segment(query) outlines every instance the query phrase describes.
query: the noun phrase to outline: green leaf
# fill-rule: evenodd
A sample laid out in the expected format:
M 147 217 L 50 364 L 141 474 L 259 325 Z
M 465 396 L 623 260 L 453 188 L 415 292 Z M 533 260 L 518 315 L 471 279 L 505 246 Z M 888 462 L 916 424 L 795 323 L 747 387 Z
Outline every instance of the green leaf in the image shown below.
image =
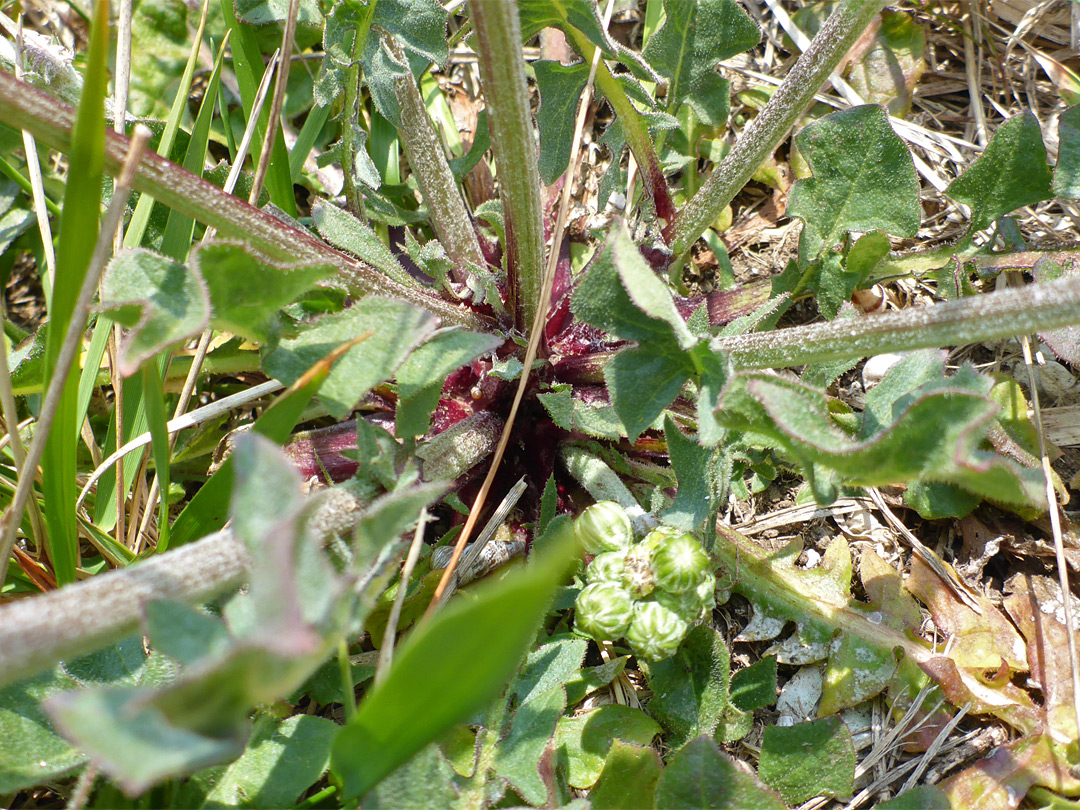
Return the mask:
M 285 807 L 294 803 L 299 795 L 316 781 L 327 769 L 332 741 L 340 728 L 337 724 L 325 718 L 299 714 L 278 723 L 265 715 L 258 720 L 242 756 L 227 767 L 216 779 L 203 804 L 203 808 L 263 807 Z
M 668 414 L 665 418 L 664 431 L 672 468 L 675 472 L 679 483 L 674 503 L 660 515 L 666 523 L 688 531 L 696 530 L 717 509 L 717 473 L 714 462 L 715 451 L 701 446 L 694 438 L 685 436 Z
M 635 810 L 642 807 L 652 807 L 654 795 L 661 771 L 661 761 L 658 753 L 654 748 L 632 745 L 616 739 L 612 744 L 600 775 L 589 795 L 590 806 L 596 810 Z
M 433 743 L 427 746 L 381 781 L 365 797 L 359 806 L 364 810 L 399 810 L 403 808 L 453 808 L 459 792 L 455 786 L 454 770 L 437 745 Z
M 204 281 L 180 263 L 144 249 L 133 249 L 120 252 L 108 265 L 101 283 L 101 311 L 128 329 L 120 347 L 118 368 L 123 375 L 130 376 L 147 360 L 164 349 L 198 334 L 206 327 L 210 314 L 210 300 Z
M 709 126 L 722 126 L 726 121 L 729 109 L 730 84 L 716 70 L 719 62 L 754 47 L 761 37 L 756 24 L 734 0 L 664 0 L 666 19 L 663 25 L 649 40 L 643 55 L 654 68 L 669 80 L 667 103 L 668 111 L 674 113 L 684 101 L 690 105 L 703 123 Z
M 918 230 L 921 211 L 918 198 L 919 186 L 911 154 L 893 130 L 883 109 L 877 106 L 867 105 L 830 114 L 804 128 L 795 138 L 796 144 L 808 163 L 814 176 L 796 181 L 789 196 L 788 215 L 802 219 L 804 226 L 800 242 L 800 260 L 807 263 L 838 242 L 847 231 L 867 232 L 878 229 L 897 236 L 914 236 Z
M 820 715 L 855 705 L 875 695 L 891 683 L 902 688 L 920 688 L 925 679 L 914 660 L 923 656 L 924 647 L 909 635 L 920 624 L 920 610 L 903 587 L 900 577 L 871 551 L 864 552 L 860 561 L 860 576 L 871 603 L 855 602 L 850 591 L 852 564 L 846 541 L 840 535 L 830 543 L 819 566 L 799 569 L 795 564 L 802 549 L 799 540 L 770 555 L 732 530 L 719 527 L 713 552 L 729 575 L 739 571 L 732 589 L 752 602 L 753 616 L 737 639 L 741 641 L 759 641 L 776 638 L 788 622 L 795 621 L 795 632 L 766 650 L 766 655 L 775 655 L 779 663 L 803 665 L 826 660 Z M 893 651 L 898 648 L 904 653 L 899 662 Z
M 396 413 L 395 432 L 398 437 L 411 437 L 427 433 L 430 428 L 430 416 L 438 404 L 446 376 L 451 372 L 485 354 L 493 352 L 503 343 L 499 335 L 475 333 L 453 328 L 439 333 L 412 353 L 397 370 L 399 403 Z
M 238 20 L 243 23 L 256 26 L 272 23 L 283 23 L 288 17 L 290 3 L 286 0 L 234 0 L 235 12 Z M 299 0 L 296 24 L 311 26 L 320 26 L 324 22 L 316 0 Z
M 146 606 L 146 632 L 154 649 L 185 665 L 189 665 L 224 651 L 229 642 L 229 632 L 222 620 L 179 602 L 159 600 L 151 602 Z
M 369 692 L 352 721 L 340 732 L 332 751 L 332 771 L 342 783 L 345 800 L 362 795 L 403 762 L 455 724 L 465 720 L 484 707 L 500 692 L 523 656 L 576 548 L 573 540 L 567 535 L 537 560 L 497 582 L 484 583 L 464 594 L 411 634 L 397 652 L 387 676 Z M 465 671 L 472 673 L 469 678 L 458 677 Z
M 626 432 L 613 406 L 600 404 L 598 407 L 584 402 L 580 390 L 575 398 L 572 385 L 555 383 L 552 391 L 538 394 L 537 397 L 549 413 L 556 425 L 568 431 L 578 431 L 596 438 L 618 439 L 626 436 Z
M 520 706 L 515 713 L 507 736 L 501 739 L 496 747 L 495 760 L 495 773 L 506 779 L 528 804 L 539 806 L 556 797 L 550 797 L 547 786 L 539 771 L 540 766 L 553 767 L 553 763 L 545 762 L 545 756 L 551 758 L 553 751 L 545 754 L 551 742 L 557 723 L 566 707 L 566 697 L 564 687 L 557 685 Z
M 202 244 L 195 253 L 192 266 L 205 282 L 212 312 L 211 323 L 216 327 L 259 342 L 268 342 L 277 329 L 275 316 L 278 311 L 304 293 L 315 288 L 316 283 L 332 275 L 336 268 L 327 264 L 312 264 L 292 265 L 274 263 L 251 254 L 243 245 L 225 242 Z
M 654 696 L 649 705 L 649 712 L 660 721 L 670 735 L 667 741 L 671 748 L 677 749 L 696 737 L 712 734 L 728 706 L 729 654 L 725 640 L 713 627 L 702 624 L 690 630 L 675 656 L 650 664 L 649 684 Z
M 21 208 L 12 208 L 0 215 L 0 254 L 4 253 L 14 239 L 29 229 L 36 220 L 34 212 Z
M 536 118 L 540 134 L 539 170 L 541 178 L 546 185 L 551 185 L 566 171 L 570 158 L 577 107 L 589 73 L 589 66 L 582 63 L 567 65 L 554 61 L 541 60 L 533 63 L 541 102 Z
M 716 419 L 731 429 L 750 430 L 765 437 L 798 461 L 819 501 L 832 502 L 840 484 L 875 486 L 903 481 L 936 481 L 952 483 L 989 499 L 1019 506 L 1036 506 L 1043 501 L 1041 472 L 1006 456 L 981 449 L 980 443 L 992 425 L 998 406 L 988 397 L 994 381 L 966 367 L 946 379 L 940 353 L 930 350 L 913 353 L 887 373 L 885 380 L 868 395 L 862 426 L 853 436 L 831 414 L 841 407 L 818 390 L 765 374 L 738 374 L 727 388 Z
M 42 707 L 43 703 L 50 697 L 74 686 L 75 682 L 58 669 L 52 672 L 45 672 L 28 679 L 0 689 L 0 736 L 5 742 L 0 748 L 0 794 L 6 794 L 59 777 L 82 764 L 86 758 L 85 754 L 75 748 L 54 730 Z
M 1011 118 L 999 126 L 983 154 L 958 178 L 944 192 L 953 199 L 970 207 L 971 211 L 970 234 L 988 228 L 995 220 L 1019 208 L 1051 198 L 1051 177 L 1038 120 L 1030 112 Z
M 436 318 L 428 312 L 394 300 L 366 297 L 346 311 L 324 317 L 311 325 L 294 338 L 284 339 L 266 354 L 265 371 L 289 385 L 343 343 L 370 334 L 358 345 L 348 350 L 334 365 L 320 389 L 320 399 L 332 416 L 343 419 L 375 385 L 390 378 L 412 350 L 434 331 Z
M 846 799 L 852 797 L 855 768 L 855 751 L 850 733 L 841 719 L 836 716 L 786 727 L 768 726 L 765 730 L 759 764 L 759 775 L 765 783 L 776 789 L 788 804 L 799 804 L 817 796 Z
M 77 692 L 65 692 L 54 697 L 46 704 L 49 715 L 66 736 L 76 741 L 83 752 L 130 795 L 140 793 L 160 780 L 236 757 L 243 751 L 242 740 L 235 738 L 213 738 L 172 725 L 163 714 L 147 703 L 150 689 L 104 688 Z
M 406 272 L 390 250 L 379 238 L 371 228 L 348 212 L 326 201 L 316 200 L 312 206 L 312 217 L 319 233 L 330 245 L 353 254 L 382 272 L 388 277 L 411 286 L 416 286 L 415 280 Z
M 394 36 L 406 50 L 418 55 L 439 66 L 444 65 L 448 56 L 446 29 L 448 14 L 436 0 L 378 0 L 372 23 Z
M 777 662 L 775 656 L 766 656 L 756 663 L 737 672 L 732 677 L 730 683 L 730 701 L 740 710 L 750 712 L 774 704 L 777 698 Z
M 1080 104 L 1061 113 L 1058 120 L 1058 130 L 1059 148 L 1057 164 L 1054 171 L 1052 191 L 1056 197 L 1074 199 L 1080 198 Z
M 650 717 L 640 710 L 617 704 L 608 704 L 573 717 L 560 718 L 555 735 L 555 747 L 565 749 L 567 765 L 567 781 L 570 786 L 580 789 L 587 789 L 596 783 L 603 769 L 605 760 L 615 739 L 645 747 L 660 731 L 660 727 Z
M 644 432 L 671 402 L 697 368 L 687 351 L 698 342 L 676 309 L 669 290 L 646 263 L 621 223 L 595 258 L 572 299 L 572 309 L 575 315 L 592 325 L 639 344 L 636 348 L 623 350 L 609 363 L 604 372 L 615 407 L 631 441 Z
M 700 737 L 685 745 L 669 763 L 661 775 L 656 790 L 655 806 L 661 810 L 684 808 L 716 808 L 720 810 L 739 810 L 752 807 L 758 810 L 783 810 L 784 804 L 753 777 L 740 769 L 708 737 Z
M 518 695 L 520 704 L 525 704 L 534 698 L 547 693 L 557 685 L 565 683 L 578 673 L 587 649 L 588 643 L 584 638 L 571 637 L 555 639 L 540 646 L 528 654 L 521 674 L 511 688 L 512 694 Z
M 862 287 L 878 264 L 890 254 L 890 244 L 888 238 L 882 231 L 871 231 L 858 239 L 843 258 L 839 254 L 831 252 L 825 253 L 821 260 L 813 264 L 810 270 L 811 277 L 806 280 L 806 287 L 814 292 L 819 309 L 826 318 L 835 318 L 843 305 L 849 302 L 854 291 Z

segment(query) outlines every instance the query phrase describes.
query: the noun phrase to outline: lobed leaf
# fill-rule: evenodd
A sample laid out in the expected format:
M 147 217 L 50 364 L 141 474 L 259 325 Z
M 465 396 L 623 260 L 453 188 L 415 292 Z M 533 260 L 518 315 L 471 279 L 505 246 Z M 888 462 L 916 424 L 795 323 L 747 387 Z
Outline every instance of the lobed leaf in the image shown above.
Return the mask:
M 664 0 L 666 19 L 663 25 L 649 40 L 643 55 L 656 70 L 668 80 L 667 109 L 674 113 L 684 102 L 689 104 L 704 124 L 715 127 L 724 126 L 729 112 L 730 83 L 716 72 L 719 62 L 754 47 L 760 39 L 759 27 L 734 0 Z
M 101 283 L 100 310 L 129 330 L 120 346 L 118 368 L 123 375 L 130 376 L 149 359 L 162 350 L 198 334 L 207 326 L 211 312 L 209 295 L 204 281 L 179 262 L 143 249 L 133 249 L 120 252 L 107 266 Z
M 805 127 L 794 139 L 814 175 L 796 182 L 790 192 L 787 215 L 803 219 L 804 227 L 800 243 L 800 261 L 811 261 L 836 244 L 847 231 L 867 232 L 878 229 L 898 236 L 914 236 L 919 226 L 921 210 L 918 199 L 918 180 L 910 153 L 891 127 L 882 107 L 868 105 L 833 113 Z
M 1051 178 L 1038 120 L 1029 112 L 1009 119 L 999 126 L 983 154 L 958 178 L 945 190 L 946 194 L 971 208 L 970 234 L 988 228 L 995 220 L 1019 208 L 1051 198 Z
M 320 388 L 319 396 L 329 412 L 337 418 L 344 418 L 370 389 L 391 377 L 410 352 L 435 330 L 435 316 L 397 300 L 366 297 L 348 310 L 321 318 L 296 336 L 283 339 L 266 353 L 264 364 L 267 373 L 289 385 L 338 346 L 366 335 L 366 339 L 347 351 L 335 364 Z
M 617 704 L 608 704 L 573 717 L 564 717 L 559 720 L 554 739 L 555 748 L 564 750 L 567 764 L 567 782 L 573 788 L 586 789 L 594 785 L 599 778 L 611 746 L 616 739 L 636 745 L 647 745 L 660 731 L 660 726 L 641 710 Z

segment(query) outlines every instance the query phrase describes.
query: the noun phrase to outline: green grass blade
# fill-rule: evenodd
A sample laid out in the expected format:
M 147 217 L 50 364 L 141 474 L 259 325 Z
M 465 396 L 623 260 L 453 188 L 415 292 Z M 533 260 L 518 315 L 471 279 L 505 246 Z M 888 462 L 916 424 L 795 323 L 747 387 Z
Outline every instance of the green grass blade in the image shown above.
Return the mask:
M 316 105 L 310 111 L 289 155 L 290 176 L 294 182 L 299 178 L 302 167 L 314 146 L 316 139 L 329 117 L 331 110 L 331 105 L 320 107 Z
M 227 37 L 219 49 L 212 74 L 198 112 L 191 134 L 182 168 L 201 177 L 205 162 L 210 130 L 221 82 L 221 73 L 227 42 Z M 185 261 L 190 248 L 196 220 L 192 217 L 171 209 L 163 237 L 161 248 L 162 254 L 176 259 L 181 262 Z
M 157 154 L 169 159 L 189 95 L 205 27 L 206 13 L 209 0 L 204 0 L 202 15 L 182 77 L 157 149 Z M 124 247 L 129 248 L 140 246 L 145 233 L 155 200 L 146 193 L 140 196 L 125 234 Z
M 235 16 L 232 0 L 221 0 L 222 13 L 227 26 L 232 32 L 232 52 L 234 72 L 239 86 L 242 104 L 246 117 L 250 118 L 255 98 L 263 70 L 263 59 L 254 32 L 250 27 L 239 23 Z M 266 182 L 266 186 L 272 202 L 292 217 L 297 217 L 288 152 L 283 137 L 275 137 Z M 260 112 L 253 145 L 258 150 L 269 122 L 269 110 L 264 107 Z M 257 163 L 259 155 L 254 151 L 251 156 Z M 280 127 L 279 122 L 273 122 L 273 126 Z M 283 54 L 283 58 L 288 58 L 289 54 Z
M 46 338 L 46 369 L 55 367 L 98 236 L 104 154 L 104 101 L 107 79 L 109 0 L 97 0 L 82 93 L 70 151 L 69 172 L 60 227 L 56 274 Z M 76 419 L 78 370 L 72 367 L 42 459 L 44 510 L 49 532 L 49 550 L 58 584 L 66 584 L 75 581 L 78 550 L 78 528 L 75 514 L 78 428 Z
M 101 319 L 95 326 L 86 354 L 78 385 L 76 413 L 76 425 L 81 426 L 86 416 L 90 401 L 98 382 L 98 374 L 111 330 L 111 321 Z
M 159 514 L 157 549 L 159 553 L 167 550 L 169 543 L 168 502 L 170 452 L 166 410 L 162 386 L 162 378 L 158 368 L 159 363 L 146 363 L 141 371 L 142 381 L 142 403 L 145 409 L 152 437 L 151 448 L 159 483 Z

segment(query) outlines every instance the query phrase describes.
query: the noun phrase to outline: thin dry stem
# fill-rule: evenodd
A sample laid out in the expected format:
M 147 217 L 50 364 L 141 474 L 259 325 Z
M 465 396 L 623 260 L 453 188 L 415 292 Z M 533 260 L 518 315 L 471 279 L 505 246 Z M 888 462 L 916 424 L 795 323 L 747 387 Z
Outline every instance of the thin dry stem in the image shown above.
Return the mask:
M 283 104 L 291 62 L 290 56 L 293 48 L 299 4 L 299 0 L 290 0 L 280 51 L 281 57 L 278 68 L 274 94 L 267 125 L 248 203 L 256 206 L 269 165 L 272 151 L 280 127 L 279 120 Z M 259 117 L 253 109 L 253 117 Z
M 398 623 L 411 576 L 422 548 L 425 528 L 429 518 L 427 509 L 425 506 L 421 511 L 411 544 L 406 559 L 403 564 L 395 599 L 387 619 L 374 678 L 376 685 L 384 680 L 391 666 Z

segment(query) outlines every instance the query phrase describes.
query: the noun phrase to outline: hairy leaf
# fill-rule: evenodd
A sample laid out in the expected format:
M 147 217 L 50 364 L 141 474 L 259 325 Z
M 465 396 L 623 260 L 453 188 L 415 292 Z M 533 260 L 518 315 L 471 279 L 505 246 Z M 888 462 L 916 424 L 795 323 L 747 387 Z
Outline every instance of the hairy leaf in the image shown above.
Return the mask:
M 52 696 L 72 688 L 76 682 L 58 669 L 52 672 L 46 672 L 0 689 L 0 732 L 5 743 L 0 748 L 0 792 L 5 794 L 58 777 L 73 770 L 85 761 L 86 755 L 58 734 L 53 728 L 42 707 L 43 703 Z
M 128 330 L 121 344 L 118 368 L 126 376 L 133 374 L 146 360 L 166 348 L 200 333 L 207 325 L 210 314 L 210 300 L 204 281 L 180 263 L 143 249 L 124 250 L 109 263 L 101 283 L 101 310 Z
M 312 366 L 347 341 L 364 338 L 360 343 L 346 352 L 335 364 L 320 389 L 320 398 L 332 415 L 343 419 L 356 405 L 362 396 L 377 384 L 390 378 L 412 350 L 435 330 L 435 316 L 399 301 L 367 297 L 348 310 L 319 319 L 295 337 L 284 339 L 266 354 L 265 363 L 266 372 L 290 385 Z
M 355 255 L 393 279 L 414 286 L 415 282 L 407 273 L 392 253 L 369 226 L 346 211 L 326 201 L 316 200 L 312 206 L 312 217 L 319 234 L 330 244 Z
M 707 737 L 700 737 L 685 745 L 669 763 L 661 775 L 656 790 L 655 807 L 664 810 L 677 810 L 681 808 L 716 808 L 720 810 L 738 810 L 751 807 L 763 810 L 782 810 L 784 803 L 753 777 L 742 770 Z
M 796 137 L 796 143 L 814 175 L 796 182 L 791 191 L 787 211 L 790 216 L 801 218 L 804 224 L 800 245 L 800 259 L 806 263 L 836 244 L 847 231 L 865 232 L 880 229 L 893 235 L 914 236 L 918 229 L 921 211 L 918 200 L 918 182 L 910 152 L 892 129 L 882 108 L 868 105 L 831 114 L 804 128 Z
M 776 702 L 777 692 L 777 659 L 773 656 L 766 656 L 752 665 L 736 672 L 731 678 L 729 691 L 731 703 L 740 710 L 748 712 L 771 705 Z
M 944 191 L 952 198 L 969 206 L 971 210 L 970 233 L 987 228 L 997 219 L 1021 207 L 1051 198 L 1051 177 L 1038 121 L 1030 112 L 1009 119 L 999 126 L 983 154 L 958 178 Z
M 321 776 L 328 768 L 330 745 L 340 726 L 325 718 L 299 714 L 280 722 L 264 716 L 256 724 L 243 755 L 227 767 L 216 779 L 204 802 L 204 807 L 283 807 L 294 803 L 299 795 Z
M 589 795 L 590 805 L 597 810 L 632 810 L 637 807 L 653 807 L 653 798 L 662 767 L 659 755 L 654 748 L 633 745 L 616 739 L 612 744 L 600 775 Z
M 495 762 L 495 772 L 509 783 L 527 803 L 538 806 L 547 802 L 550 798 L 548 789 L 538 770 L 551 743 L 557 724 L 566 706 L 565 690 L 560 684 L 542 693 L 518 708 L 513 717 L 508 735 L 501 739 L 496 747 Z
M 736 576 L 732 589 L 751 600 L 754 616 L 737 639 L 751 641 L 775 639 L 790 620 L 795 622 L 795 632 L 766 651 L 781 663 L 804 664 L 826 661 L 819 717 L 855 705 L 875 695 L 893 682 L 916 687 L 926 680 L 915 664 L 929 659 L 925 646 L 908 635 L 919 626 L 919 608 L 903 589 L 898 575 L 868 549 L 862 553 L 860 573 L 870 604 L 855 601 L 850 594 L 852 566 L 846 541 L 840 536 L 833 540 L 817 568 L 803 569 L 795 565 L 802 547 L 799 540 L 770 555 L 731 529 L 719 527 L 714 552 L 729 575 Z
M 552 185 L 563 173 L 569 164 L 577 107 L 588 77 L 589 67 L 582 63 L 565 66 L 556 61 L 541 60 L 533 63 L 537 85 L 541 98 L 541 105 L 536 115 L 540 136 L 539 170 L 541 178 L 546 185 Z
M 654 696 L 648 707 L 651 714 L 658 719 L 668 732 L 667 743 L 676 750 L 691 740 L 702 735 L 711 736 L 726 713 L 732 709 L 728 700 L 729 654 L 725 640 L 713 627 L 704 624 L 691 629 L 674 657 L 650 664 L 649 683 Z
M 366 795 L 360 806 L 364 810 L 398 810 L 402 808 L 454 808 L 458 792 L 455 783 L 453 769 L 436 744 L 427 746 L 388 776 Z
M 204 280 L 211 304 L 211 323 L 216 327 L 259 342 L 267 342 L 277 330 L 275 315 L 283 307 L 315 287 L 316 283 L 332 275 L 336 268 L 329 264 L 281 265 L 253 255 L 242 245 L 224 242 L 201 245 L 194 254 L 192 269 Z
M 568 769 L 567 780 L 570 786 L 580 789 L 587 789 L 597 781 L 603 769 L 605 759 L 615 738 L 635 745 L 647 745 L 660 731 L 660 727 L 650 717 L 640 710 L 617 704 L 608 704 L 573 717 L 560 718 L 555 735 L 555 747 L 565 749 Z
M 1041 471 L 1006 456 L 984 450 L 980 443 L 992 426 L 998 406 L 989 396 L 994 381 L 965 367 L 952 377 L 943 377 L 943 361 L 938 353 L 930 350 L 913 353 L 891 369 L 881 383 L 868 394 L 862 423 L 855 432 L 843 427 L 853 421 L 836 419 L 843 407 L 818 390 L 764 373 L 740 373 L 729 383 L 715 418 L 731 429 L 754 431 L 798 461 L 819 501 L 832 502 L 840 484 L 881 485 L 903 481 L 935 481 L 954 484 L 983 497 L 1018 506 L 1039 506 L 1044 499 Z
M 759 775 L 764 782 L 778 791 L 785 801 L 792 805 L 796 805 L 816 796 L 846 799 L 852 796 L 855 771 L 855 752 L 850 732 L 839 717 L 834 716 L 786 727 L 769 726 L 765 729 L 759 764 Z
M 758 27 L 735 0 L 665 0 L 666 22 L 650 39 L 642 55 L 669 81 L 667 104 L 669 112 L 674 112 L 684 101 L 690 105 L 703 123 L 710 126 L 722 126 L 726 121 L 729 109 L 730 84 L 716 70 L 719 62 L 754 47 L 761 37 Z

